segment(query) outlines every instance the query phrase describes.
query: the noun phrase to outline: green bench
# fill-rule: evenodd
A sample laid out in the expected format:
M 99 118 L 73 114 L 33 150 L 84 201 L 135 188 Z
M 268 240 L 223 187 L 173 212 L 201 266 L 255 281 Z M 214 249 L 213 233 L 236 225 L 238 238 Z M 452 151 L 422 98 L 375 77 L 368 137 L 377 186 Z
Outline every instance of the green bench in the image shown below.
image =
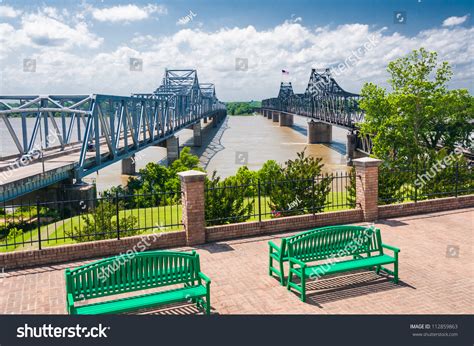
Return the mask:
M 133 256 L 121 255 L 104 259 L 72 269 L 65 269 L 67 310 L 69 314 L 114 314 L 153 307 L 165 304 L 180 302 L 192 302 L 197 304 L 198 308 L 205 308 L 206 315 L 210 313 L 210 279 L 200 271 L 199 255 L 195 251 L 191 253 L 162 251 L 137 252 Z M 167 290 L 116 299 L 85 304 L 87 300 L 126 293 L 146 290 L 167 286 L 176 286 Z
M 382 270 L 393 276 L 393 281 L 398 284 L 398 257 L 399 249 L 382 243 L 380 229 L 357 226 L 335 226 L 307 232 L 298 237 L 292 237 L 287 239 L 286 243 L 289 266 L 289 273 L 287 283 L 287 290 L 295 289 L 299 294 L 302 301 L 306 301 L 306 284 L 307 278 L 314 279 L 324 275 L 360 269 L 375 269 L 377 274 Z M 384 248 L 393 251 L 394 257 L 384 254 Z M 381 265 L 393 264 L 394 270 L 389 270 Z M 294 280 L 295 277 L 300 280 Z
M 284 268 L 284 263 L 289 261 L 288 260 L 287 242 L 296 239 L 300 238 L 307 234 L 321 231 L 323 229 L 337 227 L 348 227 L 346 226 L 332 226 L 330 227 L 315 229 L 296 234 L 296 235 L 282 239 L 280 246 L 271 241 L 268 242 L 269 246 L 269 275 L 273 277 L 275 274 L 279 279 L 282 286 L 286 285 L 285 279 Z M 275 261 L 277 266 L 273 266 Z

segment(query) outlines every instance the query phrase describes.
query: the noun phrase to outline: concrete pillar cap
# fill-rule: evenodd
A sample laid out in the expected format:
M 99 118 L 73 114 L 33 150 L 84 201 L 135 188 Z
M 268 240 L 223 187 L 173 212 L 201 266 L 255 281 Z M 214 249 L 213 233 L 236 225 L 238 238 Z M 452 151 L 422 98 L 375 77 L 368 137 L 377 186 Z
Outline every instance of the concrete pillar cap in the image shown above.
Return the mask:
M 352 161 L 355 166 L 358 167 L 378 167 L 383 161 L 379 159 L 367 157 L 363 157 L 365 158 L 361 158 L 355 159 Z
M 190 171 L 186 171 L 177 173 L 177 174 L 182 182 L 186 182 L 203 181 L 207 175 L 206 173 L 200 171 L 194 170 L 188 170 Z

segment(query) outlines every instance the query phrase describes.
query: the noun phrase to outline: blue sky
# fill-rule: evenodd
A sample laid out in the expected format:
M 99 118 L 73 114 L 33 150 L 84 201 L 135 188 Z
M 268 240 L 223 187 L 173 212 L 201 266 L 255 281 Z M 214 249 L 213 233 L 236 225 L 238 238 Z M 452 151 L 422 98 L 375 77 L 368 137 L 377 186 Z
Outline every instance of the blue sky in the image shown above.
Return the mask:
M 110 1 L 45 1 L 33 4 L 29 1 L 0 0 L 0 92 L 4 94 L 93 93 L 126 94 L 153 91 L 161 80 L 164 68 L 197 68 L 200 82 L 215 82 L 219 98 L 226 100 L 259 99 L 276 95 L 281 77 L 281 69 L 290 70 L 290 76 L 285 79 L 292 81 L 296 92 L 303 92 L 312 67 L 318 68 L 344 66 L 333 72 L 343 88 L 358 93 L 364 82 L 370 81 L 386 86 L 386 66 L 388 62 L 422 46 L 438 52 L 441 60 L 447 60 L 453 67 L 455 75 L 450 86 L 473 89 L 472 55 L 474 57 L 472 19 L 472 1 L 394 0 L 368 1 L 247 1 Z M 130 71 L 130 58 L 139 59 L 142 65 L 139 71 Z M 23 68 L 25 59 L 35 60 L 34 71 Z M 245 61 L 245 69 L 236 69 L 236 60 Z M 366 45 L 363 54 L 353 54 Z

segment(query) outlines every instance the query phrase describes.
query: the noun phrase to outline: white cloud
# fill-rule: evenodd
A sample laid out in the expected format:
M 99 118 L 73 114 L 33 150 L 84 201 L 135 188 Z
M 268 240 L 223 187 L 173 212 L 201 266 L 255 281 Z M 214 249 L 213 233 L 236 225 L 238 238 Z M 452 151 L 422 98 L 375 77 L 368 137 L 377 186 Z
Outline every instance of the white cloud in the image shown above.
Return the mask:
M 21 11 L 17 10 L 10 6 L 0 6 L 0 17 L 14 18 L 20 15 L 21 13 Z
M 443 21 L 443 25 L 444 27 L 451 26 L 459 25 L 465 22 L 469 17 L 469 15 L 464 15 L 466 16 L 459 17 L 453 16 L 448 18 Z
M 22 17 L 22 27 L 21 31 L 30 39 L 31 43 L 37 46 L 53 46 L 65 48 L 70 48 L 75 46 L 80 47 L 96 48 L 101 45 L 103 39 L 90 32 L 86 23 L 84 22 L 79 22 L 73 26 L 65 23 L 58 19 L 37 13 L 38 14 L 29 14 Z M 55 11 L 55 15 L 59 16 Z
M 197 68 L 200 82 L 215 82 L 218 97 L 225 100 L 261 99 L 277 95 L 281 77 L 281 69 L 288 69 L 295 92 L 303 92 L 307 84 L 311 67 L 322 68 L 336 65 L 344 61 L 372 38 L 378 44 L 336 77 L 339 84 L 348 91 L 358 93 L 366 80 L 385 86 L 388 76 L 386 70 L 388 62 L 421 47 L 438 52 L 440 61 L 447 61 L 454 66 L 454 76 L 451 87 L 470 87 L 474 74 L 470 64 L 474 51 L 474 45 L 470 44 L 474 29 L 465 27 L 437 28 L 423 31 L 414 36 L 406 36 L 396 32 L 388 34 L 384 28 L 376 29 L 364 24 L 346 24 L 334 28 L 326 27 L 313 28 L 288 21 L 267 30 L 257 30 L 254 26 L 226 28 L 213 32 L 187 28 L 163 37 L 147 34 L 134 36 L 129 43 L 124 42 L 110 51 L 90 52 L 86 53 L 82 50 L 56 52 L 50 49 L 38 52 L 36 56 L 38 60 L 37 72 L 25 78 L 17 70 L 21 67 L 16 63 L 6 64 L 4 76 L 4 89 L 11 93 L 103 93 L 127 95 L 133 92 L 151 92 L 159 85 L 165 68 Z M 139 58 L 143 60 L 143 72 L 132 72 L 129 68 L 129 58 Z M 235 58 L 248 58 L 248 71 L 235 71 Z M 12 26 L 0 26 L 0 34 L 15 35 Z M 59 40 L 64 36 L 54 37 L 47 32 L 43 35 Z M 24 35 L 33 33 L 25 30 Z
M 126 22 L 137 21 L 149 18 L 153 14 L 167 14 L 167 8 L 161 5 L 149 4 L 142 7 L 135 5 L 129 4 L 127 5 L 122 5 L 99 9 L 97 8 L 92 9 L 92 14 L 93 18 L 99 21 L 106 22 Z

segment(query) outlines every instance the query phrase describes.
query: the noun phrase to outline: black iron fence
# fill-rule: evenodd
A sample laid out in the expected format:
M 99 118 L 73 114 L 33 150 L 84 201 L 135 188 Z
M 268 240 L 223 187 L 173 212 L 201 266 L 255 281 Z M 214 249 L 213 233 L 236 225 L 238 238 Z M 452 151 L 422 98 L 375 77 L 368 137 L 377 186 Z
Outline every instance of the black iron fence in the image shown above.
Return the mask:
M 415 202 L 429 199 L 447 197 L 457 197 L 474 193 L 474 168 L 466 162 L 456 162 L 449 165 L 438 163 L 430 166 L 424 165 L 416 165 L 409 167 L 380 167 L 379 174 L 379 195 L 378 199 L 380 205 L 407 202 Z
M 259 179 L 252 179 L 240 184 L 228 184 L 224 182 L 215 183 L 208 182 L 205 192 L 206 207 L 205 209 L 207 225 L 215 225 L 248 221 L 256 221 L 287 216 L 318 213 L 326 211 L 331 211 L 355 208 L 355 174 L 346 172 L 322 175 L 306 179 L 292 179 L 273 181 L 266 181 Z
M 17 250 L 40 249 L 51 246 L 89 241 L 108 239 L 118 239 L 128 236 L 170 231 L 183 228 L 182 219 L 181 192 L 177 191 L 168 191 L 137 195 L 108 195 L 88 200 L 73 200 L 50 202 L 37 201 L 15 202 L 6 202 L 0 205 L 0 252 Z

